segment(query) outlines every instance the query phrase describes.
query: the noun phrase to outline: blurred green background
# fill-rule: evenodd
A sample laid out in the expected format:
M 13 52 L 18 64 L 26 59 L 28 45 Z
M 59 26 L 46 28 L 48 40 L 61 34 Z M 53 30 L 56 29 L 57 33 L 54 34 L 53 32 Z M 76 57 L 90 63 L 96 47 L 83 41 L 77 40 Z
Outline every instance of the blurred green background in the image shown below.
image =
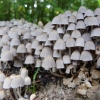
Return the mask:
M 60 13 L 62 13 L 66 11 L 66 10 L 77 11 L 80 6 L 83 5 L 87 8 L 94 10 L 98 7 L 100 7 L 100 0 L 0 0 L 0 20 L 9 20 L 15 18 L 15 19 L 19 19 L 23 18 L 28 21 L 30 21 L 36 23 L 40 20 L 45 24 L 49 21 L 51 21 L 53 17 L 59 14 Z

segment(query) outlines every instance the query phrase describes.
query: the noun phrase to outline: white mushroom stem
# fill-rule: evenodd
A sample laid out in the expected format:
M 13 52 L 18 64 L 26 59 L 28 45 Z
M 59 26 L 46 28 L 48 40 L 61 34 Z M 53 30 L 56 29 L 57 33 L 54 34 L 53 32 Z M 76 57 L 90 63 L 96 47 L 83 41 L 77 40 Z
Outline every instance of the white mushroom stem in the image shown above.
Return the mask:
M 5 89 L 4 88 L 5 95 L 5 99 L 8 100 L 7 98 L 7 94 Z
M 10 89 L 8 89 L 8 92 L 11 99 L 14 100 L 14 99 L 10 91 Z
M 21 98 L 22 97 L 19 91 L 19 88 L 17 88 L 17 93 L 19 98 Z
M 16 100 L 18 100 L 18 98 L 17 94 L 16 89 L 13 88 L 13 90 Z
M 28 84 L 25 89 L 25 94 L 23 95 L 28 95 L 26 94 L 27 92 Z
M 69 54 L 71 57 L 71 47 L 69 47 Z

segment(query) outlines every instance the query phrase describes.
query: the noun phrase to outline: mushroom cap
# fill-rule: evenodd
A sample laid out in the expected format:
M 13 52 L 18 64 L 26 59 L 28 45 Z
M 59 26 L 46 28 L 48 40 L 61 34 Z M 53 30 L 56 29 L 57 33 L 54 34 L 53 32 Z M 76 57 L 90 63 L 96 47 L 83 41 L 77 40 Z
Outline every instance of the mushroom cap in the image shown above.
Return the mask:
M 95 50 L 95 45 L 93 41 L 86 41 L 84 48 L 84 50 Z
M 52 30 L 49 35 L 49 36 L 48 40 L 51 41 L 55 41 L 59 39 L 60 38 L 58 32 L 56 30 Z
M 78 12 L 83 13 L 87 12 L 86 11 L 86 7 L 82 6 L 78 9 Z
M 73 38 L 69 37 L 66 41 L 66 47 L 75 47 L 75 40 Z
M 75 46 L 84 47 L 84 39 L 81 37 L 77 38 L 76 41 Z
M 5 43 L 5 42 L 9 42 L 10 37 L 6 34 L 2 36 L 2 40 L 1 41 Z
M 71 35 L 67 33 L 65 35 L 64 33 L 63 39 L 65 43 L 66 41 L 70 36 Z
M 31 85 L 31 78 L 28 76 L 26 76 L 25 79 L 25 85 Z
M 39 41 L 35 39 L 32 43 L 31 47 L 32 49 L 36 49 L 39 45 Z
M 6 95 L 5 96 L 5 91 L 4 90 L 0 90 L 0 99 L 3 100 L 4 99 Z
M 71 59 L 74 60 L 80 60 L 80 52 L 77 50 L 75 50 L 71 55 Z
M 74 30 L 75 30 L 76 27 L 74 23 L 72 23 L 68 25 L 67 31 Z
M 99 23 L 97 18 L 95 17 L 88 17 L 87 21 L 86 26 L 99 26 Z
M 17 38 L 13 38 L 10 43 L 11 46 L 16 46 L 20 45 L 20 40 Z
M 100 15 L 97 16 L 97 17 L 99 25 L 100 25 Z
M 32 37 L 32 35 L 28 32 L 24 34 L 23 39 L 31 39 Z
M 72 23 L 76 23 L 77 21 L 76 17 L 73 15 L 72 14 L 69 18 L 69 22 Z
M 81 37 L 81 32 L 78 30 L 73 30 L 72 34 L 71 35 L 72 38 L 77 38 Z
M 6 34 L 6 31 L 4 29 L 0 28 L 0 36 L 2 36 Z
M 42 64 L 42 60 L 38 59 L 36 59 L 35 67 L 40 67 Z
M 64 64 L 62 59 L 60 58 L 59 57 L 56 61 L 56 68 L 59 69 L 64 68 Z
M 91 33 L 91 37 L 100 37 L 99 31 L 100 33 L 100 28 L 96 28 L 92 30 Z
M 13 46 L 10 50 L 10 54 L 11 53 L 13 57 L 17 56 L 17 51 Z
M 34 58 L 32 55 L 28 55 L 25 60 L 25 64 L 34 64 L 35 63 Z
M 6 77 L 3 72 L 0 71 L 0 82 L 4 82 L 4 81 Z
M 19 59 L 15 59 L 14 64 L 15 67 L 22 67 L 23 66 L 23 62 Z
M 78 21 L 76 25 L 76 29 L 86 29 L 85 23 L 84 22 L 80 20 L 81 21 Z
M 56 16 L 55 16 L 52 21 L 52 24 L 58 24 L 60 21 L 60 17 Z
M 10 89 L 11 85 L 11 81 L 12 81 L 10 77 L 6 77 L 3 84 L 3 88 L 6 89 Z
M 53 57 L 49 55 L 45 57 L 42 64 L 42 67 L 48 69 L 54 67 L 55 67 L 56 63 L 55 65 L 55 61 Z
M 47 34 L 45 33 L 43 33 L 39 35 L 36 37 L 37 40 L 43 42 L 47 40 Z
M 80 60 L 85 61 L 89 61 L 93 60 L 91 53 L 88 51 L 82 51 L 80 58 Z
M 62 27 L 58 27 L 60 28 L 57 28 L 57 32 L 60 34 L 64 34 L 64 29 Z
M 100 15 L 100 8 L 96 8 L 94 12 L 94 15 Z
M 94 16 L 94 14 L 92 10 L 88 9 L 87 9 L 84 16 L 85 17 L 90 16 L 88 17 L 93 16 Z
M 21 76 L 24 80 L 27 75 L 28 77 L 28 70 L 25 68 L 21 68 L 20 73 Z
M 66 16 L 70 17 L 71 15 L 71 13 L 68 9 L 65 13 Z
M 72 13 L 73 14 L 71 15 L 76 17 L 78 12 L 77 11 L 73 11 Z M 76 19 L 76 21 L 77 21 L 77 20 Z
M 64 55 L 63 58 L 63 63 L 66 64 L 70 64 L 71 63 L 70 56 L 68 55 Z
M 34 54 L 36 55 L 40 55 L 41 51 L 43 48 L 43 46 L 39 45 L 36 49 Z
M 52 56 L 53 55 L 52 50 L 48 47 L 44 47 L 41 52 L 40 55 L 40 57 L 44 57 L 43 58 L 49 55 Z
M 45 46 L 52 46 L 52 43 L 48 40 L 45 41 Z
M 71 64 L 67 66 L 66 71 L 67 74 L 70 74 L 70 69 L 74 68 L 75 66 Z
M 54 45 L 54 49 L 58 50 L 62 50 L 66 49 L 65 44 L 65 43 L 62 39 L 58 39 Z
M 57 58 L 61 57 L 61 52 L 60 54 L 58 50 L 53 50 L 53 57 Z
M 78 12 L 76 17 L 78 21 L 79 20 L 83 20 L 84 18 L 83 14 Z
M 8 31 L 8 34 L 11 39 L 15 38 L 19 38 L 19 37 L 18 33 L 16 29 L 14 30 L 15 29 Z
M 11 50 L 10 49 L 9 45 L 3 45 L 3 47 L 1 51 L 4 52 L 9 51 L 7 50 Z
M 1 56 L 1 60 L 4 61 L 9 61 L 13 60 L 13 57 L 11 53 L 9 52 L 11 51 L 6 51 L 2 53 Z
M 17 49 L 17 53 L 26 53 L 26 48 L 24 44 L 20 44 Z
M 63 17 L 63 19 L 62 17 L 59 24 L 62 25 L 68 25 L 69 21 L 68 23 L 68 18 L 67 17 Z
M 84 33 L 82 36 L 83 39 L 84 37 L 84 41 L 90 41 L 91 39 L 90 34 L 88 33 Z

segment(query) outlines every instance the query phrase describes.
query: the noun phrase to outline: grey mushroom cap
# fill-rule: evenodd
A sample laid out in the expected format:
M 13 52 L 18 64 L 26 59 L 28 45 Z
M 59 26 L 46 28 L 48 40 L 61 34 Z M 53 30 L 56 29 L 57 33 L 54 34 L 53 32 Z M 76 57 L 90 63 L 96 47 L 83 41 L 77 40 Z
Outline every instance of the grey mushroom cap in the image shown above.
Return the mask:
M 34 57 L 32 55 L 28 55 L 25 60 L 25 64 L 34 64 L 35 62 Z
M 76 15 L 77 20 L 83 20 L 84 18 L 83 14 L 81 13 L 77 13 L 77 17 Z
M 72 38 L 70 36 L 66 42 L 66 47 L 75 47 L 75 40 Z
M 95 45 L 93 41 L 86 41 L 84 48 L 84 50 L 95 50 Z
M 60 21 L 60 17 L 56 16 L 55 16 L 52 21 L 52 24 L 58 24 Z
M 65 43 L 66 41 L 70 36 L 71 35 L 67 33 L 65 35 L 64 33 L 63 39 Z
M 84 47 L 84 39 L 82 37 L 78 37 L 80 38 L 77 38 L 75 45 L 75 46 Z
M 62 50 L 66 49 L 65 44 L 65 43 L 62 39 L 58 39 L 54 45 L 54 49 L 58 50 Z
M 39 45 L 40 44 L 38 40 L 35 39 L 32 43 L 31 47 L 32 49 L 36 49 Z
M 82 6 L 81 6 L 78 11 L 78 12 L 83 13 L 87 12 L 86 11 L 86 7 Z
M 26 53 L 26 48 L 24 44 L 20 44 L 17 49 L 17 53 Z
M 74 23 L 73 23 L 69 24 L 69 25 L 67 29 L 67 31 L 75 30 L 76 27 Z
M 80 60 L 85 61 L 89 61 L 93 60 L 91 53 L 88 51 L 82 51 L 80 58 Z
M 81 32 L 78 30 L 73 30 L 72 34 L 71 35 L 72 38 L 77 38 L 81 37 Z
M 84 33 L 82 36 L 83 39 L 84 37 L 84 41 L 90 41 L 91 39 L 90 34 L 88 33 Z
M 71 60 L 69 55 L 64 55 L 63 58 L 63 63 L 66 64 L 70 64 L 71 62 Z
M 94 14 L 92 10 L 88 9 L 89 10 L 86 10 L 84 17 L 88 16 L 91 17 L 89 16 L 94 16 Z
M 20 45 L 20 40 L 17 38 L 13 38 L 10 43 L 11 46 L 16 46 Z
M 96 28 L 94 29 L 93 29 L 91 33 L 91 37 L 100 37 L 99 31 L 100 33 L 100 28 Z
M 42 64 L 42 67 L 48 69 L 56 66 L 54 58 L 51 56 L 49 55 L 45 57 Z
M 100 8 L 96 8 L 94 12 L 94 15 L 100 15 Z
M 80 52 L 77 50 L 75 50 L 71 55 L 71 59 L 74 60 L 80 60 Z
M 62 59 L 60 58 L 59 57 L 56 61 L 56 68 L 59 69 L 64 68 L 64 64 Z
M 76 25 L 76 29 L 86 29 L 85 23 L 82 21 L 78 21 Z
M 57 50 L 53 50 L 53 57 L 56 58 L 60 58 L 61 57 L 61 53 Z
M 73 15 L 72 14 L 69 18 L 69 22 L 72 23 L 76 23 L 77 21 L 76 17 Z

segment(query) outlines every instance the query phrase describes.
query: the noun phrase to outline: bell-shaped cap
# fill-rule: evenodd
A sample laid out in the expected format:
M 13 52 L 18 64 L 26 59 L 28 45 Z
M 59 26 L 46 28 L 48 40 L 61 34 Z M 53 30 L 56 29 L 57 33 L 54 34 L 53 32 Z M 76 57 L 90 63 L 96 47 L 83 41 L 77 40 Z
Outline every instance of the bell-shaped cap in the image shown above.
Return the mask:
M 84 39 L 82 37 L 78 37 L 80 38 L 77 38 L 75 45 L 76 46 L 80 47 L 84 47 Z
M 2 36 L 6 34 L 6 31 L 4 29 L 0 28 L 0 36 Z
M 40 57 L 44 57 L 43 58 L 49 55 L 52 56 L 52 54 L 53 54 L 51 49 L 48 47 L 44 47 L 41 52 L 40 55 Z
M 4 73 L 0 71 L 0 82 L 4 82 L 4 81 L 6 77 Z
M 59 25 L 60 24 L 61 25 L 68 25 L 69 21 L 68 23 L 68 18 L 67 17 L 61 18 Z
M 97 16 L 97 17 L 99 25 L 100 25 L 100 15 Z
M 87 21 L 86 26 L 99 26 L 99 23 L 97 18 L 95 17 L 88 17 Z
M 11 46 L 16 46 L 20 45 L 20 40 L 17 38 L 13 38 L 10 43 Z
M 52 46 L 52 43 L 48 40 L 45 41 L 45 46 Z
M 3 84 L 3 88 L 6 89 L 10 89 L 11 85 L 11 83 L 12 79 L 10 77 L 6 77 Z
M 67 31 L 70 31 L 75 30 L 76 27 L 74 23 L 73 23 L 69 24 L 69 25 L 67 29 Z
M 86 11 L 86 7 L 82 6 L 78 9 L 79 14 L 80 13 L 85 13 Z
M 75 50 L 71 55 L 71 59 L 74 60 L 80 60 L 80 52 L 77 50 Z
M 28 32 L 29 33 L 25 33 L 23 39 L 31 39 L 32 37 L 32 35 Z
M 84 48 L 84 50 L 95 50 L 95 45 L 93 41 L 86 41 Z
M 91 37 L 100 37 L 100 33 L 99 35 L 100 31 L 100 28 L 96 28 L 92 30 L 91 33 Z
M 6 51 L 10 50 L 10 46 L 8 45 L 3 45 L 3 47 L 1 51 L 3 52 L 7 52 Z
M 62 50 L 66 49 L 65 44 L 65 43 L 62 39 L 58 39 L 54 45 L 54 49 L 58 50 Z
M 79 20 L 83 20 L 84 18 L 83 14 L 78 12 L 76 17 L 78 21 Z
M 52 24 L 58 24 L 60 21 L 61 20 L 60 17 L 56 16 L 55 16 L 52 21 Z
M 66 42 L 66 47 L 75 47 L 75 40 L 73 38 L 69 37 Z
M 28 85 L 26 86 L 31 85 L 31 78 L 28 76 L 26 76 L 25 79 L 25 85 Z
M 59 57 L 56 61 L 56 65 L 57 69 L 59 69 L 64 68 L 64 64 L 62 59 L 60 58 Z
M 39 41 L 35 39 L 32 43 L 31 47 L 32 49 L 36 49 L 39 45 Z
M 45 57 L 43 61 L 42 66 L 43 68 L 48 69 L 56 66 L 54 58 L 51 56 L 49 55 Z
M 73 15 L 72 14 L 69 18 L 69 22 L 72 23 L 76 23 L 77 21 L 76 17 Z
M 100 15 L 100 8 L 96 8 L 94 12 L 94 15 Z
M 91 39 L 90 34 L 88 33 L 84 33 L 82 36 L 83 39 L 84 37 L 84 41 L 90 41 Z
M 14 62 L 14 66 L 17 67 L 22 67 L 23 66 L 23 62 L 19 59 L 15 59 Z
M 24 44 L 20 44 L 17 49 L 17 53 L 26 53 L 26 48 Z
M 6 51 L 2 53 L 1 56 L 1 60 L 4 61 L 9 61 L 13 60 L 13 57 L 11 53 L 9 52 L 11 51 Z
M 60 38 L 58 32 L 56 30 L 52 30 L 49 35 L 49 36 L 48 40 L 53 41 L 55 41 L 59 39 Z
M 72 38 L 77 38 L 81 37 L 81 32 L 78 30 L 74 30 L 71 35 Z
M 64 29 L 62 27 L 58 27 L 60 28 L 57 28 L 57 32 L 60 34 L 64 34 Z
M 84 17 L 87 17 L 94 16 L 93 11 L 89 9 L 87 10 L 86 11 Z
M 27 75 L 28 77 L 28 70 L 25 68 L 21 68 L 20 73 L 21 76 L 24 80 Z
M 86 29 L 85 23 L 84 22 L 80 20 L 81 21 L 78 21 L 76 25 L 76 29 Z
M 16 29 L 14 30 L 15 29 L 8 31 L 8 34 L 11 39 L 15 38 L 19 38 L 19 37 L 18 33 Z
M 36 55 L 40 55 L 41 51 L 43 48 L 43 46 L 39 45 L 36 49 L 34 54 Z
M 71 63 L 70 56 L 68 55 L 64 55 L 63 58 L 63 63 L 66 64 L 70 64 Z
M 25 60 L 25 64 L 31 64 L 35 63 L 34 58 L 32 55 L 28 55 Z
M 61 56 L 61 53 L 57 50 L 53 50 L 53 57 L 58 58 L 62 57 Z
M 64 33 L 63 39 L 65 43 L 67 40 L 70 36 L 71 35 L 67 33 L 65 35 Z
M 2 36 L 2 40 L 1 41 L 5 43 L 5 42 L 9 42 L 10 37 L 6 34 Z
M 13 57 L 17 56 L 17 51 L 13 46 L 10 50 L 10 54 L 11 53 Z
M 45 33 L 43 33 L 39 35 L 36 37 L 37 40 L 43 42 L 47 40 L 47 34 Z
M 77 11 L 73 11 L 72 13 L 73 14 L 71 15 L 76 17 L 78 12 Z
M 38 59 L 36 59 L 35 67 L 39 67 L 42 66 L 42 60 Z
M 4 90 L 0 90 L 0 99 L 3 100 L 4 99 L 6 95 Z
M 80 60 L 85 61 L 89 61 L 93 60 L 91 53 L 88 51 L 82 51 L 80 58 Z
M 67 10 L 65 13 L 66 16 L 70 17 L 71 15 L 71 11 Z

